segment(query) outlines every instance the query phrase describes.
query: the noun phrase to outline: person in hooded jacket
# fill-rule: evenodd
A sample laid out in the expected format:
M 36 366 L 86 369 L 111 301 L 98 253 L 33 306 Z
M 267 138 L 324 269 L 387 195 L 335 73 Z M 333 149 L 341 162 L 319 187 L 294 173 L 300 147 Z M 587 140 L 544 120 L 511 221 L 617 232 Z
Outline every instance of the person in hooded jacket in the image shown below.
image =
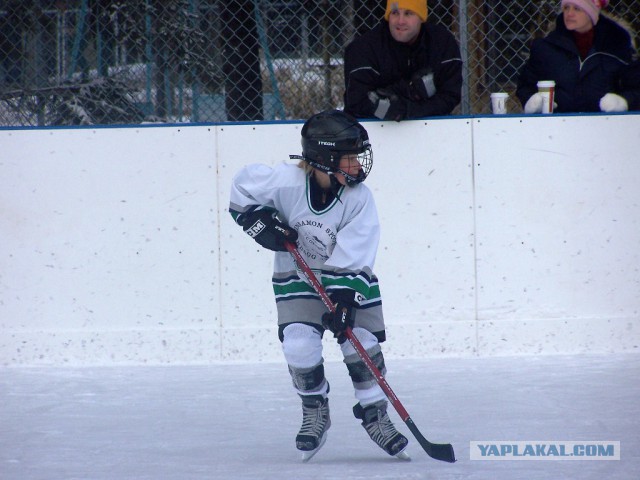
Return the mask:
M 345 89 L 344 98 L 344 111 L 356 117 L 398 121 L 413 118 L 448 115 L 461 102 L 462 80 L 462 63 L 459 46 L 453 34 L 441 25 L 427 21 L 427 0 L 388 0 L 384 18 L 374 28 L 353 40 L 345 49 L 344 60 Z
M 629 32 L 615 21 L 601 14 L 601 9 L 608 4 L 608 0 L 562 0 L 562 13 L 558 16 L 555 29 L 544 38 L 534 40 L 531 45 L 529 58 L 520 73 L 516 93 L 526 113 L 541 113 L 543 100 L 537 90 L 537 82 L 543 80 L 555 80 L 554 112 L 621 112 L 640 109 L 640 63 Z

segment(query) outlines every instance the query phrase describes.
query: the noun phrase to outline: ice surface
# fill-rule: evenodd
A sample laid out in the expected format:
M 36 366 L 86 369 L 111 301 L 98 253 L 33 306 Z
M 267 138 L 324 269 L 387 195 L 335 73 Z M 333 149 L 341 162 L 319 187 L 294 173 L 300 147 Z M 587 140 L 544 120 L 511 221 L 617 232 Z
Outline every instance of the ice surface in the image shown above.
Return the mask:
M 36 480 L 89 479 L 93 480 L 288 479 L 439 479 L 531 480 L 535 479 L 636 480 L 640 477 L 640 355 L 556 356 L 468 359 L 388 360 L 388 381 L 422 433 L 433 442 L 452 442 L 459 462 L 453 465 L 432 460 L 425 454 L 392 408 L 389 413 L 399 429 L 410 439 L 411 463 L 391 458 L 373 444 L 350 411 L 355 401 L 345 366 L 339 362 L 328 362 L 325 367 L 331 386 L 332 425 L 325 447 L 308 463 L 302 463 L 294 441 L 301 419 L 300 401 L 293 392 L 285 364 L 79 368 L 0 368 L 0 480 Z M 502 441 L 596 440 L 621 442 L 621 461 L 470 461 L 469 442 L 473 440 Z

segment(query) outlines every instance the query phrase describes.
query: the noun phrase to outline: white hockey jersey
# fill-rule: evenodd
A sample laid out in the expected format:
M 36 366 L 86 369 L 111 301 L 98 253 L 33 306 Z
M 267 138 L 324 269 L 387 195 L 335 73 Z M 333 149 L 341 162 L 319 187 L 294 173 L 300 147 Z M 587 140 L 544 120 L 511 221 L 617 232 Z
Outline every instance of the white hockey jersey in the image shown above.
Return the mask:
M 283 164 L 273 167 L 261 164 L 253 164 L 245 167 L 236 174 L 232 183 L 230 199 L 230 213 L 235 218 L 257 205 L 277 210 L 279 220 L 298 230 L 297 248 L 330 294 L 331 288 L 344 287 L 358 291 L 364 298 L 360 306 L 365 308 L 380 304 L 380 293 L 377 279 L 373 272 L 379 241 L 380 232 L 377 210 L 371 191 L 363 183 L 352 187 L 342 187 L 334 200 L 321 211 L 313 209 L 310 194 L 310 177 L 302 168 L 292 164 Z M 314 292 L 288 252 L 275 252 L 273 284 L 276 301 L 315 296 Z

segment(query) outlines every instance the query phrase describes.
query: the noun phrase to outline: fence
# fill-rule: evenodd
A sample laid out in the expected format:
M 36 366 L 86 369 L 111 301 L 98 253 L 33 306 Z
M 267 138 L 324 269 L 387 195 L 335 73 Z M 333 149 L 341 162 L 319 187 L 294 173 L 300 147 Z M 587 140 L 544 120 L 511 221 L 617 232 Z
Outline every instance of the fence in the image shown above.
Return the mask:
M 385 0 L 41 0 L 6 0 L 0 3 L 0 125 L 11 126 L 138 123 L 143 122 L 217 122 L 274 119 L 302 119 L 321 109 L 342 107 L 344 86 L 342 54 L 348 42 L 377 23 L 384 14 Z M 448 27 L 459 41 L 464 62 L 463 99 L 454 114 L 488 113 L 488 93 L 499 89 L 513 93 L 518 71 L 528 55 L 527 45 L 532 38 L 544 35 L 559 9 L 559 0 L 447 0 L 429 3 L 430 19 Z M 640 32 L 640 1 L 618 0 L 606 10 L 627 22 L 632 32 Z M 512 94 L 509 111 L 521 111 Z

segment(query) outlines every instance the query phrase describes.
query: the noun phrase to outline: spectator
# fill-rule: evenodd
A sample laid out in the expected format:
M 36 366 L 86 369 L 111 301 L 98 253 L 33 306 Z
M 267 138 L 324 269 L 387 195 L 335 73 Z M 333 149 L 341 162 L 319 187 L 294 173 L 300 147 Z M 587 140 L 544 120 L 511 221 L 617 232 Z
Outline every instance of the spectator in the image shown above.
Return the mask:
M 556 84 L 555 91 L 556 112 L 617 112 L 640 109 L 640 71 L 630 34 L 617 22 L 600 14 L 601 8 L 608 4 L 608 0 L 562 0 L 562 13 L 558 16 L 555 29 L 544 38 L 534 40 L 531 45 L 530 56 L 520 73 L 516 94 L 524 108 L 525 113 L 540 113 L 542 108 L 542 98 L 537 92 L 536 82 L 540 80 L 554 80 Z
M 346 47 L 344 58 L 345 81 L 344 107 L 346 112 L 361 118 L 375 118 L 398 121 L 406 119 L 449 114 L 461 102 L 462 64 L 459 47 L 452 33 L 442 26 L 427 21 L 427 0 L 388 0 L 384 17 L 373 29 L 358 37 Z

